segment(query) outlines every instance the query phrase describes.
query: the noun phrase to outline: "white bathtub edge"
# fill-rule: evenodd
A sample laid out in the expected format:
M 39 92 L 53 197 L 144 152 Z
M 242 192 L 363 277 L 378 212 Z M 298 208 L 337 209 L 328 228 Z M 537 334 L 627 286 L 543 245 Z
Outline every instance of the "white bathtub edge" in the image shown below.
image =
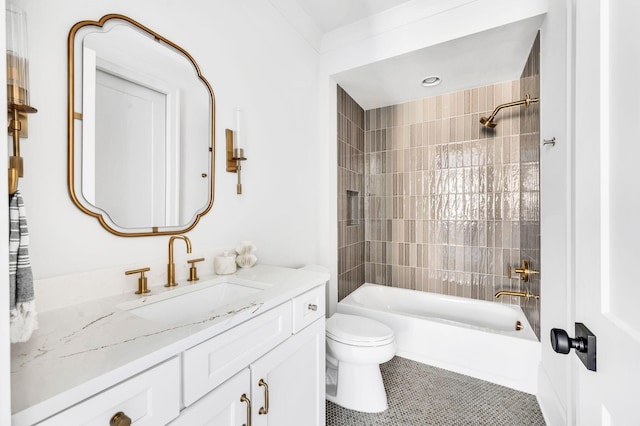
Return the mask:
M 567 424 L 566 412 L 559 399 L 554 389 L 546 371 L 541 362 L 538 371 L 538 392 L 536 397 L 545 421 L 548 426 L 563 426 Z
M 504 386 L 533 395 L 538 394 L 538 367 L 541 357 L 540 343 L 533 333 L 523 312 L 519 309 L 518 319 L 525 325 L 526 330 L 508 333 L 469 326 L 458 323 L 440 322 L 429 317 L 403 313 L 400 309 L 396 311 L 381 309 L 352 300 L 355 293 L 361 291 L 361 287 L 338 303 L 338 312 L 372 318 L 385 324 L 394 330 L 398 356 Z M 395 289 L 393 294 L 402 296 L 417 291 L 404 289 Z M 417 296 L 426 298 L 429 293 L 418 292 L 411 297 L 414 302 Z

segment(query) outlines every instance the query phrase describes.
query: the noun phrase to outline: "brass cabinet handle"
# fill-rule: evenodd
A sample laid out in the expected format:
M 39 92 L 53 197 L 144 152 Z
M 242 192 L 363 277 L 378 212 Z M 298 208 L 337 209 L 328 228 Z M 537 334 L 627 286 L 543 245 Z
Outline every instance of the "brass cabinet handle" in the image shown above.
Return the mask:
M 264 386 L 265 388 L 265 405 L 259 409 L 259 415 L 267 415 L 269 411 L 269 392 L 267 383 L 262 379 L 260 379 L 259 384 L 259 386 Z
M 317 305 L 315 304 L 309 304 L 308 306 L 308 310 L 315 311 L 317 311 Z
M 131 419 L 125 414 L 121 411 L 113 415 L 110 421 L 110 426 L 130 426 L 131 424 Z
M 241 402 L 246 402 L 247 404 L 247 422 L 242 426 L 251 426 L 251 403 L 250 399 L 245 395 L 247 394 L 243 394 L 240 399 Z

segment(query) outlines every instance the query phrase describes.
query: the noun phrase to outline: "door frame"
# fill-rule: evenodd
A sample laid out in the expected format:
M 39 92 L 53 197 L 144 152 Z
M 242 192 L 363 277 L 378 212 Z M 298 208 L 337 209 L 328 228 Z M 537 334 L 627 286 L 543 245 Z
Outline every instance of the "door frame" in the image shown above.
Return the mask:
M 549 2 L 547 14 L 541 28 L 540 77 L 540 178 L 541 272 L 541 334 L 541 361 L 539 372 L 537 399 L 548 425 L 569 425 L 575 423 L 575 372 L 571 357 L 557 355 L 551 348 L 549 336 L 551 328 L 573 329 L 575 318 L 575 236 L 574 226 L 575 206 L 575 99 L 575 0 Z M 555 145 L 543 145 L 544 140 L 555 138 Z

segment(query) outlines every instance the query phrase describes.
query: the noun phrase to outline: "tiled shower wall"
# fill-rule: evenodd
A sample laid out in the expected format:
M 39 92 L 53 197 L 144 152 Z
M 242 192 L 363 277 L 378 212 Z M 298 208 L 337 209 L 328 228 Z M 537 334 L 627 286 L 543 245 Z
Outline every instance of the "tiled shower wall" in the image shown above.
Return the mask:
M 342 89 L 338 88 L 339 200 L 339 301 L 365 281 L 374 283 L 493 301 L 497 290 L 524 290 L 518 277 L 508 279 L 508 267 L 520 265 L 521 247 L 534 268 L 539 264 L 539 228 L 538 105 L 503 109 L 496 118 L 498 125 L 494 130 L 487 130 L 479 124 L 480 117 L 489 115 L 495 106 L 523 98 L 526 93 L 538 97 L 539 73 L 530 71 L 537 67 L 537 40 L 520 80 L 510 81 L 368 111 L 364 113 L 364 150 L 356 142 L 360 140 L 358 121 L 361 109 Z M 361 196 L 364 188 L 364 224 L 348 225 L 347 191 L 353 188 Z M 532 299 L 524 308 L 530 322 L 539 334 L 539 304 Z M 500 302 L 522 304 L 524 300 L 514 297 L 502 297 Z M 539 295 L 539 279 L 536 275 L 529 291 Z M 358 251 L 364 246 L 364 278 Z M 364 228 L 364 244 L 360 238 Z
M 540 131 L 539 104 L 532 104 L 527 112 L 520 115 L 521 139 L 520 153 L 521 175 L 521 227 L 520 231 L 521 253 L 522 259 L 528 261 L 530 269 L 540 272 L 540 223 L 539 219 L 540 205 L 539 180 L 540 170 Z M 522 94 L 528 94 L 533 98 L 539 97 L 540 90 L 539 85 L 539 57 L 540 53 L 539 34 L 535 41 L 529 57 L 523 71 L 520 82 Z M 540 337 L 540 301 L 535 299 L 522 300 L 521 305 L 538 338 Z M 540 274 L 530 275 L 530 282 L 522 283 L 532 294 L 540 295 Z
M 337 97 L 338 159 L 338 300 L 342 299 L 364 282 L 364 192 L 364 111 L 342 88 L 338 87 Z
M 484 300 L 494 300 L 496 290 L 517 288 L 518 282 L 507 277 L 507 264 L 518 264 L 520 256 L 520 155 L 519 151 L 520 117 L 517 109 L 503 110 L 497 119 L 499 123 L 495 130 L 485 131 L 479 122 L 480 116 L 488 116 L 496 105 L 520 98 L 520 81 L 509 81 L 496 84 L 382 108 L 366 112 L 365 135 L 365 239 L 365 281 L 375 283 Z

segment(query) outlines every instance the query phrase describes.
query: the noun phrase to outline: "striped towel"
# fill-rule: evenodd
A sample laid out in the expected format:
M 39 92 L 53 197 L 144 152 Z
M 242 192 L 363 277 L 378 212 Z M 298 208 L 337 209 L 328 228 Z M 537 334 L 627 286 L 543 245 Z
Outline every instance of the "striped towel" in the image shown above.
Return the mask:
M 16 194 L 10 195 L 9 206 L 9 274 L 10 298 L 10 324 L 11 342 L 25 342 L 30 338 L 32 333 L 38 326 L 34 297 L 33 280 L 28 249 L 29 238 L 24 204 L 20 192 L 16 190 Z

